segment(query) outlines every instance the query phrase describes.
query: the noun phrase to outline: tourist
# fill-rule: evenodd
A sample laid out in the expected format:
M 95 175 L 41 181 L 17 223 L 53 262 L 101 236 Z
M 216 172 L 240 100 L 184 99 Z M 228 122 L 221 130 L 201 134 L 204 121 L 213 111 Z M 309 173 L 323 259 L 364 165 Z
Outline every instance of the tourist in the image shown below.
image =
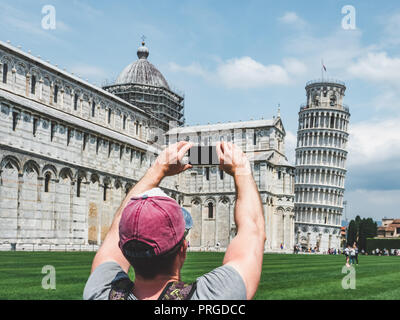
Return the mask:
M 185 237 L 191 226 L 191 215 L 184 211 L 175 200 L 166 196 L 158 187 L 164 177 L 179 174 L 192 166 L 181 161 L 192 144 L 188 142 L 180 142 L 165 149 L 141 179 L 129 192 L 117 211 L 109 231 L 93 261 L 91 273 L 84 290 L 83 299 L 107 300 L 128 300 L 171 299 L 214 300 L 251 299 L 255 294 L 260 280 L 265 242 L 265 226 L 262 203 L 251 170 L 249 161 L 244 153 L 234 144 L 227 142 L 217 143 L 217 152 L 220 162 L 220 168 L 233 177 L 235 183 L 236 193 L 234 216 L 237 227 L 237 234 L 228 246 L 223 261 L 223 265 L 200 277 L 192 284 L 181 283 L 180 272 L 186 258 L 187 243 Z M 135 271 L 135 283 L 131 282 L 128 276 L 130 265 Z
M 351 266 L 349 265 L 350 249 L 350 245 L 346 245 L 348 246 L 344 249 L 345 260 L 346 258 L 345 262 L 346 260 L 346 265 L 347 267 Z
M 354 265 L 355 263 L 355 254 L 356 256 L 355 249 L 355 243 L 352 248 L 351 246 L 350 250 L 349 248 L 350 253 L 350 257 L 349 262 L 350 265 Z

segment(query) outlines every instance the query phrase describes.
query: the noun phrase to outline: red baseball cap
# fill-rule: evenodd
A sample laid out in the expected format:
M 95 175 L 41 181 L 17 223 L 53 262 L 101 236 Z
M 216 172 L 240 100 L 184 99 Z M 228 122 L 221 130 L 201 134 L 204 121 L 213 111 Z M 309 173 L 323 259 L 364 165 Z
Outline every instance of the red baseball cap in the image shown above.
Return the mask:
M 187 214 L 179 205 L 175 200 L 169 197 L 163 192 L 159 188 L 155 188 L 144 194 L 133 198 L 123 210 L 119 226 L 119 238 L 120 236 L 119 247 L 125 255 L 123 248 L 126 243 L 132 241 L 134 250 L 128 254 L 137 257 L 144 257 L 157 256 L 165 254 L 172 250 L 184 237 L 188 219 Z

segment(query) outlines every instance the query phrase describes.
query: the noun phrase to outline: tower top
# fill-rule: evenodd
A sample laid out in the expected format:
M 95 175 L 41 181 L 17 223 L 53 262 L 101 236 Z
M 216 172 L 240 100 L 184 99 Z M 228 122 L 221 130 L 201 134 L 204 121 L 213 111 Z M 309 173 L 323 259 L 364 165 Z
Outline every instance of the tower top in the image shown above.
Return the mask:
M 343 99 L 345 94 L 346 88 L 345 84 L 343 81 L 327 78 L 329 79 L 320 79 L 312 80 L 307 82 L 305 87 L 307 94 L 307 101 L 306 105 L 301 107 L 301 110 L 312 108 L 320 108 L 339 109 L 344 110 L 348 112 L 348 107 L 343 104 Z
M 336 86 L 340 86 L 346 88 L 345 84 L 344 82 L 340 80 L 327 78 L 328 79 L 323 78 L 325 79 L 317 79 L 311 80 L 306 83 L 306 90 L 307 88 L 307 87 L 323 85 L 321 86 L 329 86 L 327 85 Z

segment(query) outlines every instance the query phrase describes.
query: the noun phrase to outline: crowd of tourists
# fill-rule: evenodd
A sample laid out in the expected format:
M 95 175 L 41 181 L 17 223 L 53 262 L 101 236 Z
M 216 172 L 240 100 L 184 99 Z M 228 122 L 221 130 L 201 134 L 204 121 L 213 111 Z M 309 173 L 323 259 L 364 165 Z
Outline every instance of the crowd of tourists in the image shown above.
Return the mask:
M 390 256 L 388 255 L 395 256 L 400 256 L 400 249 L 385 249 L 387 248 L 382 249 L 376 248 L 378 249 L 372 250 L 372 254 L 374 255 L 383 256 Z

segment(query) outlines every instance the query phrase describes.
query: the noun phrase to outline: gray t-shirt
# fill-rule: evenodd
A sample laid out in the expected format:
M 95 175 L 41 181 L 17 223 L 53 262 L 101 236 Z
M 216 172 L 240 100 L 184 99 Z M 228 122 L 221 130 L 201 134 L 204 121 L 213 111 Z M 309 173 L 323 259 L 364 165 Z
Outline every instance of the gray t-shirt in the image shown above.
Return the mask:
M 244 282 L 241 276 L 232 266 L 224 265 L 213 270 L 197 279 L 197 286 L 191 300 L 246 300 L 246 290 Z M 97 267 L 92 273 L 89 278 L 84 289 L 83 298 L 86 300 L 107 300 L 108 298 L 111 287 L 111 282 L 117 277 L 129 277 L 116 262 L 105 262 Z

